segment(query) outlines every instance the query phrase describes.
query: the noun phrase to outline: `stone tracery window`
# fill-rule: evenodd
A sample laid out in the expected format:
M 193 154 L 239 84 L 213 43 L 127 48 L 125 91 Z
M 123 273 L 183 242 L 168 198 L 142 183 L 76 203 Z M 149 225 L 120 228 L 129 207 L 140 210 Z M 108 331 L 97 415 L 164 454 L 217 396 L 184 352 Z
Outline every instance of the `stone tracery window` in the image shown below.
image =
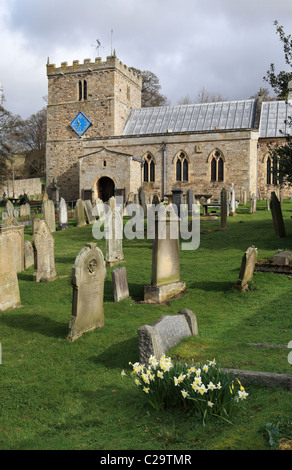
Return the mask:
M 152 155 L 148 154 L 145 159 L 144 162 L 144 182 L 155 182 L 155 163 L 153 158 Z
M 211 182 L 223 182 L 224 180 L 224 160 L 222 155 L 220 151 L 216 150 L 212 153 L 210 161 L 211 169 Z
M 180 153 L 176 160 L 176 181 L 188 181 L 189 165 L 189 164 L 188 160 L 186 156 L 183 152 L 181 153 Z

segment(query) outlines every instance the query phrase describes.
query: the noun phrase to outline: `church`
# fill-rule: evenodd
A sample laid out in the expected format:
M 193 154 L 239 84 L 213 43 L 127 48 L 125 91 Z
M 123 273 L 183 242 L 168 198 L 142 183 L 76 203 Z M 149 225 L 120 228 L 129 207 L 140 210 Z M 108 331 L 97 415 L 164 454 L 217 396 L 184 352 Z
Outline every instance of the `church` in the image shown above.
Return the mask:
M 173 189 L 180 188 L 184 194 L 191 188 L 195 194 L 208 195 L 219 199 L 222 187 L 228 190 L 234 184 L 236 195 L 245 191 L 247 198 L 253 194 L 260 198 L 266 198 L 273 191 L 279 191 L 277 176 L 277 160 L 272 161 L 267 144 L 285 143 L 282 132 L 288 132 L 285 121 L 292 112 L 292 101 L 263 101 L 262 98 L 211 103 L 141 108 L 142 77 L 118 60 L 115 53 L 104 61 L 100 57 L 92 61 L 86 58 L 81 64 L 77 59 L 70 65 L 63 61 L 58 68 L 55 64 L 47 63 L 48 91 L 46 168 L 48 190 L 52 184 L 59 186 L 60 195 L 68 201 L 73 201 L 79 198 L 95 200 L 99 198 L 106 202 L 112 195 L 122 195 L 125 201 L 131 200 L 141 187 L 150 200 L 155 194 L 160 198 L 171 194 Z M 286 186 L 284 197 L 289 197 L 292 191 Z

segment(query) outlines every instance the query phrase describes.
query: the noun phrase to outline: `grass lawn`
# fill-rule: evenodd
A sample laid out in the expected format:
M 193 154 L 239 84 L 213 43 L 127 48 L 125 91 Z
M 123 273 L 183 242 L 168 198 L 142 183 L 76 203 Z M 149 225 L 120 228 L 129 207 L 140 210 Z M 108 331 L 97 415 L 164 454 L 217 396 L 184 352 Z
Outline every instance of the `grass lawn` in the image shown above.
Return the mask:
M 243 254 L 250 245 L 258 247 L 259 259 L 269 258 L 279 249 L 292 249 L 292 202 L 285 200 L 283 210 L 287 236 L 281 239 L 275 238 L 271 213 L 265 209 L 265 201 L 259 201 L 256 214 L 248 214 L 248 207 L 239 206 L 237 217 L 228 217 L 228 232 L 219 231 L 220 221 L 201 221 L 201 241 L 197 251 L 180 251 L 181 279 L 188 285 L 184 295 L 163 305 L 143 304 L 144 285 L 151 283 L 152 242 L 147 240 L 124 240 L 123 247 L 126 262 L 120 266 L 126 266 L 131 298 L 114 304 L 111 277 L 111 268 L 107 268 L 104 298 L 105 325 L 102 329 L 87 333 L 73 343 L 66 340 L 71 312 L 72 295 L 71 272 L 76 256 L 87 242 L 94 242 L 91 226 L 76 228 L 72 219 L 68 230 L 54 233 L 57 280 L 50 283 L 36 283 L 32 280 L 33 266 L 18 275 L 22 307 L 0 313 L 0 341 L 2 348 L 2 363 L 0 367 L 0 449 L 15 450 L 190 450 L 271 450 L 268 428 L 278 432 L 275 447 L 280 437 L 292 437 L 292 393 L 280 388 L 246 387 L 249 397 L 232 418 L 232 424 L 213 418 L 203 427 L 202 422 L 190 414 L 177 409 L 166 410 L 157 412 L 148 405 L 144 395 L 129 379 L 121 377 L 121 370 L 130 371 L 129 363 L 138 361 L 137 329 L 144 324 L 151 324 L 162 315 L 176 314 L 183 308 L 191 309 L 197 316 L 199 335 L 185 340 L 167 354 L 175 360 L 197 363 L 215 359 L 220 367 L 291 374 L 291 366 L 288 362 L 288 348 L 273 347 L 278 345 L 287 346 L 292 339 L 292 276 L 255 272 L 249 292 L 240 293 L 233 288 L 238 276 Z M 24 238 L 32 240 L 32 228 L 26 228 Z M 96 243 L 105 255 L 105 240 Z M 254 343 L 264 343 L 275 346 L 258 347 Z

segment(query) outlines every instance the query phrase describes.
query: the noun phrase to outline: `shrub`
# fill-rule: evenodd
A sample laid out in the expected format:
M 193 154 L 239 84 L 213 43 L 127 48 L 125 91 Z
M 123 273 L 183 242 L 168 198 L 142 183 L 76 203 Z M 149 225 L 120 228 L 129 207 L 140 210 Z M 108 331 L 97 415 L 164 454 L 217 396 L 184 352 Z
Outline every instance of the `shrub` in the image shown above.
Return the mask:
M 158 411 L 164 408 L 174 407 L 182 407 L 191 411 L 197 416 L 202 418 L 204 424 L 207 417 L 214 416 L 226 419 L 232 414 L 234 408 L 248 396 L 240 381 L 229 376 L 229 374 L 216 366 L 215 360 L 206 362 L 206 364 L 194 366 L 188 366 L 187 364 L 173 363 L 170 357 L 163 355 L 159 360 L 151 356 L 147 365 L 141 364 L 137 362 L 133 364 L 131 362 L 132 370 L 130 375 L 137 387 L 141 389 L 146 396 L 149 403 Z M 126 376 L 125 370 L 120 375 Z

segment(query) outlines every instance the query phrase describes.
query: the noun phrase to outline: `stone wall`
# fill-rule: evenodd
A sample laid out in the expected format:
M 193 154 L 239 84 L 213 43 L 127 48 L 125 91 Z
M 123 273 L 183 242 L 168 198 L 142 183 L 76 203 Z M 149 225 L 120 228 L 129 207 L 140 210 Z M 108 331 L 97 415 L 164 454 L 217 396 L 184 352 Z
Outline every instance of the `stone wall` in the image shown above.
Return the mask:
M 14 182 L 11 180 L 6 181 L 5 183 L 1 184 L 0 189 L 0 196 L 2 196 L 5 191 L 6 197 L 18 197 L 25 193 L 29 196 L 34 198 L 34 197 L 38 196 L 40 197 L 42 193 L 42 186 L 40 178 L 31 178 L 27 179 L 22 179 L 14 180 Z M 14 189 L 14 195 L 13 192 L 13 187 Z

